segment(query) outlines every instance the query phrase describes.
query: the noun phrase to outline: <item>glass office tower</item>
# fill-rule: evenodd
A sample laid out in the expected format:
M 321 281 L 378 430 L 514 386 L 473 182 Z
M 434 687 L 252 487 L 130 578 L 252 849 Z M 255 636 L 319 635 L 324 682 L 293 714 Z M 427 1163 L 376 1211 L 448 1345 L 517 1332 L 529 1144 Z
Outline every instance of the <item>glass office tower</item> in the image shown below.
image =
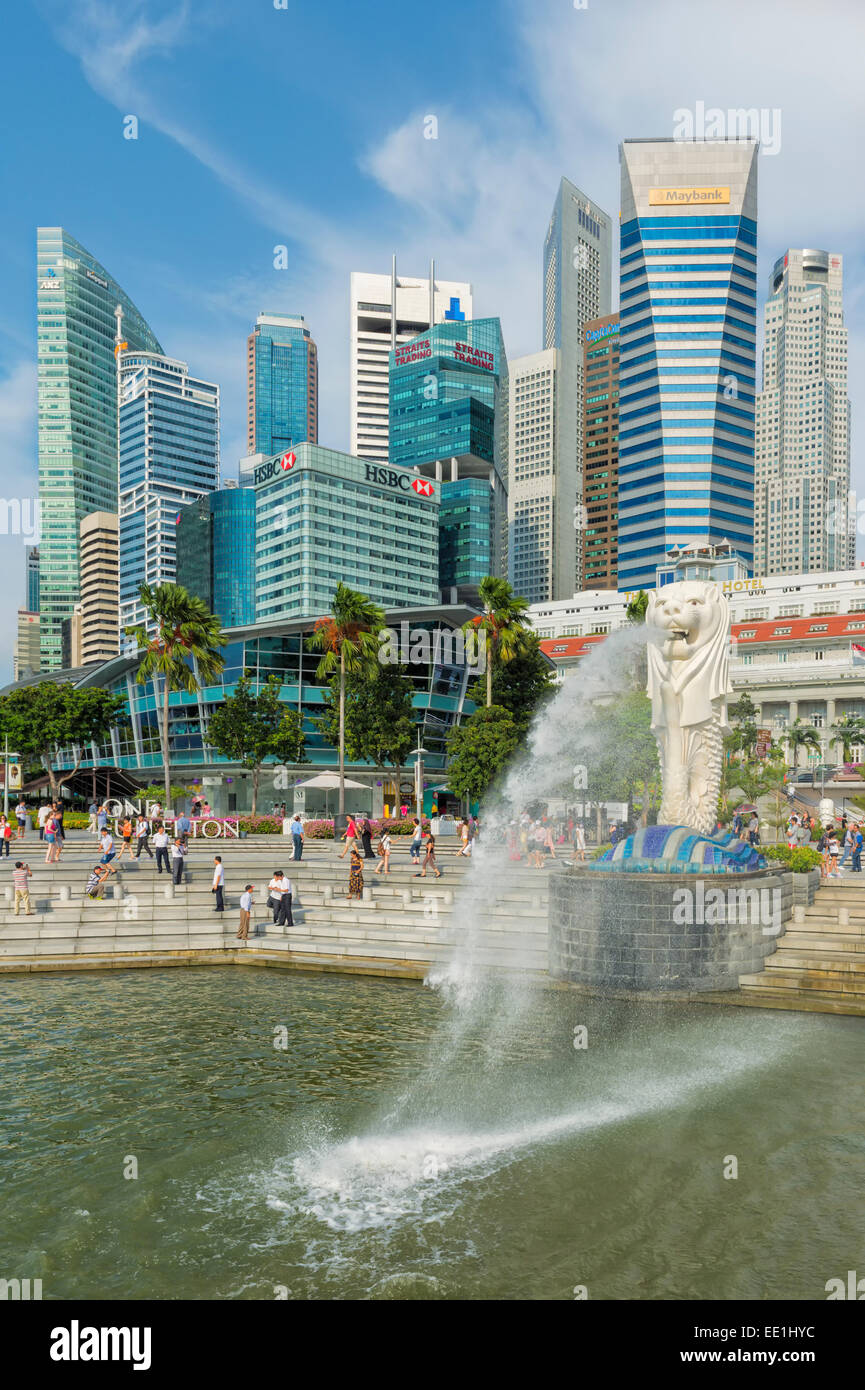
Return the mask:
M 178 512 L 192 500 L 219 487 L 219 386 L 190 377 L 187 364 L 159 355 L 123 351 L 120 355 L 119 464 L 120 503 L 119 507 L 120 627 L 145 622 L 145 613 L 138 596 L 141 583 L 155 585 L 176 580 L 175 545 Z
M 655 574 L 670 549 L 690 542 L 711 543 L 729 540 L 750 566 L 753 562 L 757 195 L 757 145 L 749 140 L 676 141 L 670 140 L 627 140 L 621 147 L 621 215 L 618 584 L 624 590 L 655 586 Z
M 116 307 L 122 307 L 125 338 L 130 348 L 161 353 L 160 344 L 131 300 L 101 264 L 79 243 L 60 227 L 42 227 L 37 230 L 38 414 L 39 492 L 41 512 L 40 562 L 41 668 L 54 669 L 61 665 L 61 627 L 79 599 L 79 526 L 84 516 L 96 511 L 116 512 L 118 503 L 117 389 L 115 357 Z
M 189 593 L 201 598 L 210 610 L 219 617 L 224 628 L 252 624 L 255 620 L 255 573 L 256 495 L 253 487 L 239 487 L 230 481 L 222 490 L 214 491 L 183 508 L 178 515 L 176 530 L 176 579 Z
M 317 349 L 302 316 L 261 313 L 247 342 L 247 403 L 248 453 L 270 455 L 286 450 L 302 442 L 317 442 L 318 410 L 318 380 Z
M 508 365 L 498 318 L 441 323 L 390 353 L 389 447 L 391 460 L 441 484 L 440 542 L 440 585 L 451 603 L 476 597 L 478 579 L 488 575 L 507 576 Z

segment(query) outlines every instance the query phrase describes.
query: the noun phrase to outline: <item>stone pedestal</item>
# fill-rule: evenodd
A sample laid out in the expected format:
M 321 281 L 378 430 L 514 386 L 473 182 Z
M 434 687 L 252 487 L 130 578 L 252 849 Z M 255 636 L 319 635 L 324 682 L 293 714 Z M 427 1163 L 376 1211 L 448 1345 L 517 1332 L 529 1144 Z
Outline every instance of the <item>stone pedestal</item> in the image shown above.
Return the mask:
M 760 971 L 767 956 L 773 953 L 792 913 L 792 875 L 767 869 L 733 874 L 606 873 L 580 866 L 549 877 L 549 969 L 551 977 L 611 990 L 674 992 L 737 989 L 739 976 Z

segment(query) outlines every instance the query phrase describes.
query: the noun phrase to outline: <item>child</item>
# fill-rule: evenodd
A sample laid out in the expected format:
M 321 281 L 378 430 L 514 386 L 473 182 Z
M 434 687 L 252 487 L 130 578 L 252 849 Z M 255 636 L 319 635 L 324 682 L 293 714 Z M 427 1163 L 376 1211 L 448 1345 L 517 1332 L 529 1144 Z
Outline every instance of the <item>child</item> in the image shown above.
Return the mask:
M 389 862 L 391 850 L 391 838 L 388 832 L 384 830 L 380 838 L 377 848 L 377 853 L 379 857 L 379 862 L 375 869 L 375 873 L 378 874 L 383 871 L 385 875 L 389 875 Z

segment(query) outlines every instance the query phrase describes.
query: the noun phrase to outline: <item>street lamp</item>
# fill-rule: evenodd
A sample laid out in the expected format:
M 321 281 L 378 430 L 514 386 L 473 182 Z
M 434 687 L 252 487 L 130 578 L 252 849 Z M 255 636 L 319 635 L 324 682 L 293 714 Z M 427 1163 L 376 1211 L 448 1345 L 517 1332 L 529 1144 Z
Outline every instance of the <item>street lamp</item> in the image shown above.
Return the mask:
M 418 730 L 418 746 L 408 756 L 416 759 L 414 772 L 415 776 L 415 792 L 416 812 L 419 824 L 422 824 L 423 776 L 423 757 L 428 751 L 421 745 L 421 730 L 419 725 Z

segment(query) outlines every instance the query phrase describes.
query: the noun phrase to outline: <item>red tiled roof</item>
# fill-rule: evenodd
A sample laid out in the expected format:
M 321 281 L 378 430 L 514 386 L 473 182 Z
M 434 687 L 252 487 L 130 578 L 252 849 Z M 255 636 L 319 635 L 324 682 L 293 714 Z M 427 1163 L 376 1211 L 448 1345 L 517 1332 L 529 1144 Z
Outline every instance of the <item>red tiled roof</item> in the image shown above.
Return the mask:
M 576 657 L 585 655 L 592 645 L 604 640 L 606 634 L 592 634 L 585 637 L 565 637 L 557 639 L 545 639 L 540 641 L 539 645 L 544 654 L 554 661 L 567 657 Z
M 865 622 L 865 614 L 826 615 L 793 618 L 733 623 L 732 634 L 741 644 L 757 644 L 774 641 L 787 642 L 818 638 L 824 640 L 849 636 L 850 640 L 865 641 L 865 628 L 850 629 L 849 623 Z M 742 633 L 755 634 L 746 638 Z

